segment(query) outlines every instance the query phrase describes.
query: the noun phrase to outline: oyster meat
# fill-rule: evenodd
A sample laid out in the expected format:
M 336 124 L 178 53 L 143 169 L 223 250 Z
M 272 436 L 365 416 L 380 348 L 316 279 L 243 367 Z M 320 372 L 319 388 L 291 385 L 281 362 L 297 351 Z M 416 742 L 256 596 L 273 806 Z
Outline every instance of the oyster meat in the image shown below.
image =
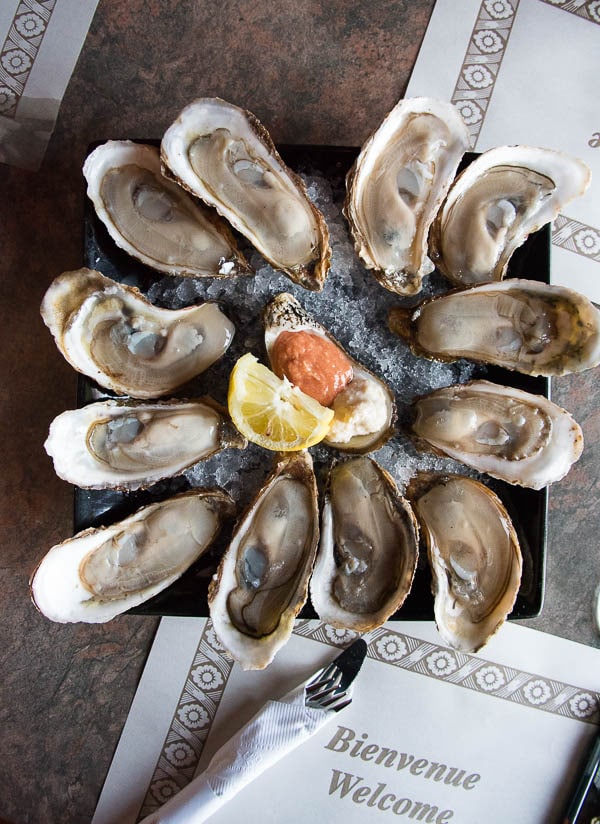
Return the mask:
M 522 556 L 517 536 L 509 516 L 499 498 L 481 482 L 461 476 L 418 476 L 409 484 L 408 496 L 412 500 L 426 542 L 433 580 L 435 622 L 445 643 L 463 652 L 475 652 L 485 645 L 491 636 L 498 630 L 512 610 L 520 585 L 522 570 Z
M 329 233 L 324 218 L 308 198 L 303 181 L 284 164 L 266 130 L 253 114 L 218 98 L 201 98 L 188 105 L 164 134 L 161 145 L 161 157 L 165 173 L 213 207 L 250 241 L 274 268 L 282 270 L 295 282 L 310 290 L 322 290 L 330 263 Z
M 391 291 L 406 296 L 420 291 L 423 276 L 433 271 L 434 266 L 427 256 L 427 248 L 429 228 L 449 188 L 461 158 L 469 144 L 469 132 L 458 110 L 450 103 L 430 98 L 409 98 L 400 101 L 366 142 L 347 178 L 347 195 L 344 212 L 348 220 L 357 253 L 367 268 L 372 269 L 380 284 Z
M 55 279 L 45 294 L 41 308 L 42 317 L 54 337 L 59 350 L 74 368 L 114 392 L 142 399 L 159 397 L 170 393 L 205 370 L 225 353 L 233 338 L 234 326 L 215 303 L 207 302 L 201 305 L 175 310 L 163 309 L 150 304 L 137 289 L 120 284 L 94 270 L 81 269 L 64 273 Z
M 416 355 L 443 361 L 467 358 L 492 364 L 531 375 L 557 376 L 596 367 L 600 362 L 600 312 L 586 297 L 568 288 L 524 279 L 511 279 L 481 285 L 462 290 L 456 290 L 425 301 L 415 308 L 395 307 L 390 310 L 388 321 L 391 331 L 406 339 Z
M 396 415 L 395 399 L 391 390 L 383 381 L 347 354 L 339 343 L 315 320 L 307 313 L 296 298 L 288 293 L 280 293 L 265 306 L 262 319 L 265 330 L 265 345 L 273 371 L 280 377 L 284 377 L 323 405 L 333 409 L 334 416 L 324 444 L 345 452 L 363 453 L 377 449 L 393 434 Z
M 311 600 L 319 618 L 332 626 L 365 632 L 379 626 L 400 608 L 411 588 L 418 558 L 418 525 L 408 501 L 401 497 L 391 476 L 370 458 L 360 456 L 334 465 L 330 473 L 322 514 L 320 545 L 310 585 Z
M 218 637 L 230 654 L 245 669 L 261 669 L 267 666 L 292 633 L 295 618 L 307 599 L 309 578 L 312 571 L 319 534 L 317 492 L 311 457 L 307 451 L 278 456 L 275 467 L 256 499 L 241 518 L 228 548 L 210 585 L 208 597 L 211 618 Z
M 505 276 L 511 256 L 530 234 L 556 218 L 560 211 L 568 202 L 584 193 L 591 180 L 591 172 L 583 161 L 555 150 L 525 146 L 503 146 L 484 152 L 457 177 L 432 227 L 430 235 L 430 251 L 432 259 L 445 276 L 459 286 L 468 286 L 484 282 L 500 280 Z
M 215 212 L 198 203 L 182 188 L 162 175 L 159 149 L 153 146 L 126 141 L 108 141 L 95 149 L 86 159 L 83 170 L 87 183 L 87 192 L 99 217 L 118 246 L 153 269 L 173 275 L 224 277 L 252 273 L 239 249 L 228 226 Z
M 53 460 L 55 471 L 59 477 L 82 488 L 106 489 L 113 488 L 134 490 L 145 487 L 159 480 L 180 474 L 185 469 L 225 448 L 245 448 L 247 443 L 230 421 L 227 412 L 209 398 L 199 400 L 146 403 L 109 400 L 90 404 L 78 409 L 66 411 L 54 418 L 44 447 Z
M 223 518 L 233 514 L 233 500 L 222 490 L 194 489 L 142 508 L 126 519 L 109 527 L 91 528 L 51 548 L 32 575 L 30 586 L 32 598 L 38 610 L 51 620 L 63 623 L 77 622 L 96 623 L 106 622 L 129 609 L 139 605 L 163 590 L 182 575 L 209 547 L 220 530 Z
M 413 404 L 414 419 L 411 428 L 415 436 L 435 451 L 449 456 L 479 471 L 513 484 L 535 489 L 540 489 L 564 477 L 574 462 L 580 457 L 583 447 L 583 435 L 580 427 L 569 413 L 544 397 L 513 388 L 480 380 L 438 389 L 416 400 Z

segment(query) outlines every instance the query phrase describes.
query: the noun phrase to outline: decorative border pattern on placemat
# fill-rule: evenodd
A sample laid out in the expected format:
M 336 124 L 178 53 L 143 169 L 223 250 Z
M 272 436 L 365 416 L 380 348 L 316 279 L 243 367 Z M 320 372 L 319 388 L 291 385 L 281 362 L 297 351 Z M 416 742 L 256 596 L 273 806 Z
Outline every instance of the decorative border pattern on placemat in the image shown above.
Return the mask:
M 211 622 L 207 621 L 189 670 L 176 708 L 137 820 L 141 819 L 155 811 L 193 779 L 201 754 L 233 666 L 233 662 L 221 644 L 214 631 Z
M 13 118 L 36 58 L 57 0 L 20 0 L 0 53 L 0 114 L 6 117 Z
M 588 21 L 600 24 L 600 0 L 541 0 L 539 1 L 576 15 Z
M 600 231 L 595 228 L 560 214 L 554 222 L 552 229 L 552 244 L 576 253 L 596 262 L 600 262 Z
M 600 725 L 600 694 L 547 678 L 488 661 L 477 655 L 463 653 L 386 628 L 380 628 L 368 634 L 368 656 L 382 664 L 397 667 L 487 695 L 582 722 Z M 208 619 L 202 634 L 138 817 L 138 821 L 157 809 L 191 781 L 196 771 L 203 748 L 227 684 L 233 664 L 215 634 L 212 624 Z M 355 632 L 336 629 L 321 622 L 308 619 L 296 621 L 294 634 L 335 647 L 346 647 L 359 635 Z
M 518 8 L 519 0 L 483 0 L 478 13 L 451 100 L 459 110 L 471 134 L 471 149 L 475 148 L 492 94 Z

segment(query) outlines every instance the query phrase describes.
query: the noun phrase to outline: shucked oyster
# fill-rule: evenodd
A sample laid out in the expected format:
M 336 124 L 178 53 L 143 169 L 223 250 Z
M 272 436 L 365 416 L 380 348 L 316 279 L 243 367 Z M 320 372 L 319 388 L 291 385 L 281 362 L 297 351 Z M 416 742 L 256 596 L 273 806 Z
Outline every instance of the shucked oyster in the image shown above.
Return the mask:
M 444 642 L 461 651 L 472 652 L 479 650 L 500 627 L 512 609 L 519 589 L 522 571 L 522 558 L 517 536 L 509 516 L 499 498 L 481 482 L 465 477 L 451 476 L 417 477 L 409 486 L 408 494 L 415 508 L 427 546 L 433 578 L 432 585 L 435 597 L 434 610 L 436 624 Z
M 322 516 L 320 545 L 310 586 L 311 601 L 320 619 L 333 626 L 364 632 L 379 626 L 400 608 L 411 588 L 418 557 L 418 525 L 408 502 L 401 497 L 391 476 L 369 457 L 358 457 L 336 464 L 330 472 Z
M 450 292 L 423 302 L 416 308 L 396 307 L 390 310 L 388 321 L 391 331 L 405 338 L 415 354 L 442 361 L 464 358 L 485 362 L 532 375 L 557 376 L 594 367 L 600 363 L 600 313 L 587 298 L 568 288 L 522 279 L 511 279 Z
M 280 377 L 285 377 L 304 392 L 334 410 L 334 417 L 324 443 L 341 451 L 362 453 L 379 448 L 393 434 L 396 415 L 394 396 L 388 386 L 365 367 L 350 357 L 333 337 L 305 311 L 298 301 L 289 293 L 280 293 L 265 306 L 262 319 L 265 330 L 265 345 L 273 371 Z
M 195 489 L 175 496 L 168 500 L 144 507 L 131 516 L 113 526 L 87 530 L 51 548 L 32 575 L 31 592 L 35 605 L 47 618 L 61 623 L 74 622 L 100 623 L 108 621 L 129 609 L 143 603 L 178 579 L 208 548 L 220 530 L 222 518 L 233 513 L 233 500 L 222 490 Z
M 449 188 L 461 158 L 469 144 L 468 130 L 457 109 L 449 103 L 429 98 L 408 98 L 398 103 L 375 132 L 368 138 L 347 178 L 347 196 L 344 210 L 349 222 L 357 253 L 382 286 L 405 296 L 420 291 L 423 276 L 433 271 L 434 266 L 427 256 L 427 245 L 429 228 Z
M 94 270 L 81 269 L 64 273 L 55 279 L 45 294 L 41 308 L 42 317 L 52 333 L 61 352 L 72 366 L 101 385 L 118 393 L 140 398 L 153 398 L 168 394 L 205 370 L 225 353 L 233 338 L 234 326 L 214 302 L 177 310 L 161 309 L 149 303 L 137 289 L 120 284 Z
M 308 452 L 299 452 L 279 457 L 275 467 L 256 499 L 239 521 L 231 542 L 210 585 L 208 597 L 211 618 L 217 635 L 230 654 L 245 669 L 261 669 L 267 666 L 291 635 L 295 618 L 307 599 L 309 577 L 312 571 L 319 533 L 316 483 L 312 467 L 312 460 Z
M 86 159 L 83 170 L 88 185 L 87 192 L 100 219 L 117 245 L 147 265 L 159 271 L 175 275 L 225 277 L 251 273 L 248 265 L 237 248 L 229 227 L 214 212 L 195 202 L 186 191 L 162 175 L 158 148 L 129 141 L 108 141 L 95 149 Z
M 66 411 L 54 418 L 44 447 L 54 462 L 54 467 L 58 476 L 80 487 L 99 489 L 103 488 L 138 489 L 165 478 L 180 474 L 186 468 L 225 448 L 231 447 L 244 448 L 248 443 L 231 423 L 225 410 L 209 398 L 199 400 L 146 403 L 109 400 Z
M 302 180 L 283 163 L 267 131 L 251 113 L 217 98 L 201 98 L 188 105 L 164 134 L 161 145 L 161 156 L 165 173 L 170 175 L 188 190 L 212 206 L 249 240 L 274 267 L 283 271 L 295 282 L 310 290 L 322 290 L 329 266 L 331 253 L 327 227 L 323 217 L 308 198 Z
M 430 249 L 433 261 L 446 276 L 460 287 L 503 279 L 513 252 L 525 241 L 529 234 L 555 219 L 561 209 L 574 198 L 584 193 L 591 179 L 590 169 L 581 160 L 554 150 L 524 146 L 505 146 L 492 149 L 479 156 L 456 179 L 432 227 L 430 238 Z
M 480 471 L 514 484 L 536 489 L 540 489 L 564 477 L 574 462 L 580 457 L 583 447 L 582 430 L 569 413 L 544 397 L 528 393 L 518 389 L 480 380 L 437 389 L 413 402 L 414 419 L 411 428 L 416 437 L 434 449 Z

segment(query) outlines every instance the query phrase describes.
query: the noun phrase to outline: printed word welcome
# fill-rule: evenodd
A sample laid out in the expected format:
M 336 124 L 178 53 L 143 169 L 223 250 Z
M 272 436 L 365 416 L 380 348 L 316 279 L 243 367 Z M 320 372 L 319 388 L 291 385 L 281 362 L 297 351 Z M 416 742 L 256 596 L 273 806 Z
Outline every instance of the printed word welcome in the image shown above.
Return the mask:
M 357 804 L 364 804 L 368 807 L 374 807 L 381 812 L 390 812 L 398 816 L 405 816 L 409 819 L 426 822 L 430 824 L 447 824 L 454 815 L 453 810 L 446 810 L 440 811 L 437 806 L 403 797 L 399 797 L 393 793 L 387 792 L 387 785 L 379 782 L 375 788 L 362 784 L 364 778 L 333 769 L 329 792 L 330 796 L 338 793 L 340 798 L 348 796 L 350 800 Z

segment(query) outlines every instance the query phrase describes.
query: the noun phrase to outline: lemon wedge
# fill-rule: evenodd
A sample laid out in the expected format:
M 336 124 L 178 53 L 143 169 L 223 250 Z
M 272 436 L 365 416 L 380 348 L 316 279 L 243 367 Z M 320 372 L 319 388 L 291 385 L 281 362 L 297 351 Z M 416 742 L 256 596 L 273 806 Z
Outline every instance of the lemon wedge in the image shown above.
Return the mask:
M 254 355 L 247 353 L 236 362 L 230 377 L 228 396 L 229 413 L 234 424 L 247 439 L 269 450 L 287 452 L 305 449 L 321 441 L 326 435 L 334 414 L 332 410 L 325 407 L 290 383 L 287 378 L 280 379 L 270 369 L 259 363 Z

